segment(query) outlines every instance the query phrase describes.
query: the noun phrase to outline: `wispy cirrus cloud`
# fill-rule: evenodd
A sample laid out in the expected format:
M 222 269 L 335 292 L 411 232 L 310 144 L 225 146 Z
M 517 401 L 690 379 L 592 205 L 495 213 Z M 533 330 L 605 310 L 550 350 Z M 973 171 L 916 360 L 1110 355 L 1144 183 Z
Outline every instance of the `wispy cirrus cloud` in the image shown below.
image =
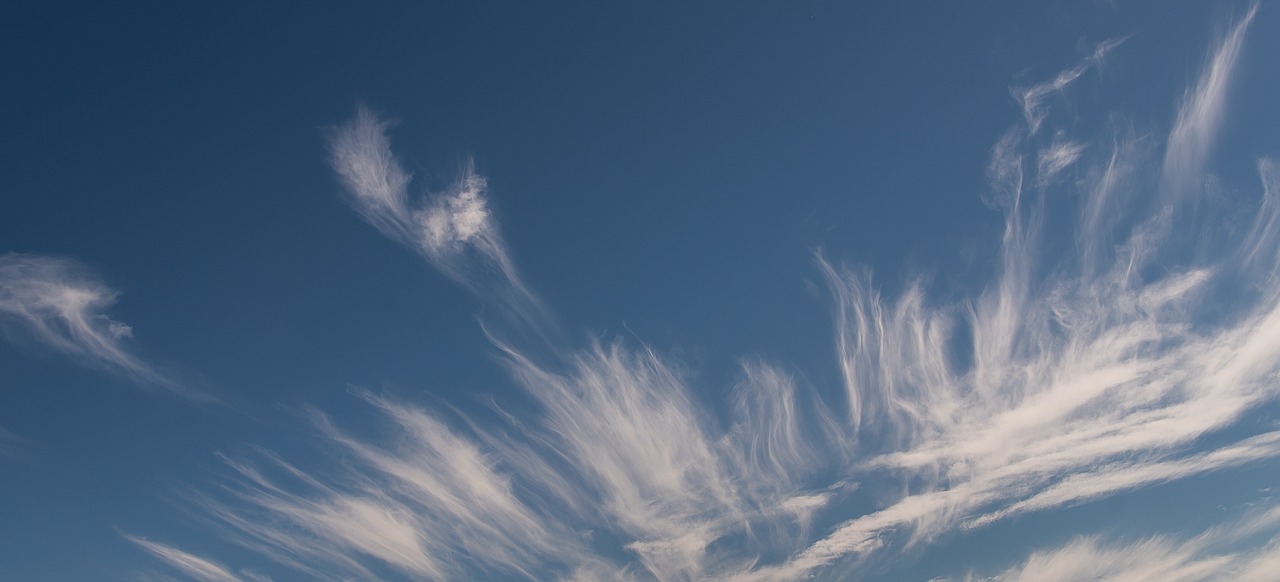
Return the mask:
M 395 443 L 382 443 L 348 434 L 319 412 L 312 413 L 321 438 L 351 460 L 339 478 L 323 481 L 273 455 L 263 454 L 263 463 L 224 458 L 238 477 L 229 497 L 204 497 L 197 501 L 233 539 L 319 579 L 376 578 L 366 561 L 369 557 L 413 578 L 454 579 L 461 564 L 484 571 L 526 572 L 548 556 L 571 556 L 582 551 L 575 535 L 538 514 L 516 495 L 505 455 L 450 428 L 434 415 L 412 406 L 367 394 L 363 395 L 400 437 Z
M 1057 177 L 1059 173 L 1075 164 L 1084 152 L 1087 147 L 1082 143 L 1066 141 L 1062 141 L 1054 143 L 1038 152 L 1037 178 L 1042 182 L 1047 182 Z
M 1022 563 L 986 580 L 997 582 L 1049 582 L 1081 580 L 1103 580 L 1191 582 L 1229 579 L 1244 582 L 1265 582 L 1273 579 L 1280 568 L 1280 508 L 1273 508 L 1250 517 L 1213 527 L 1193 537 L 1182 539 L 1166 535 L 1159 535 L 1135 542 L 1119 542 L 1099 536 L 1080 536 L 1059 547 L 1035 552 Z M 971 574 L 966 580 L 978 580 Z
M 1276 399 L 1280 355 L 1280 238 L 1280 185 L 1273 161 L 1259 162 L 1261 202 L 1252 228 L 1194 243 L 1198 251 L 1171 258 L 1167 252 L 1202 234 L 1168 228 L 1188 207 L 1165 203 L 1171 190 L 1181 197 L 1202 193 L 1226 87 L 1256 8 L 1251 9 L 1210 52 L 1209 65 L 1182 104 L 1163 146 L 1128 129 L 1120 112 L 1110 112 L 1107 137 L 1043 131 L 1055 121 L 1050 95 L 1066 99 L 1084 72 L 1110 58 L 1120 41 L 1103 42 L 1084 62 L 1039 85 L 1017 90 L 1023 118 L 992 147 L 984 199 L 1006 216 L 991 280 L 969 299 L 939 306 L 920 282 L 891 298 L 881 293 L 869 271 L 816 258 L 834 302 L 835 355 L 843 380 L 843 406 L 834 411 L 777 365 L 745 358 L 727 406 L 710 409 L 698 395 L 722 393 L 694 385 L 679 363 L 649 347 L 620 342 L 547 343 L 550 316 L 520 278 L 490 210 L 484 180 L 469 170 L 445 192 L 416 197 L 386 137 L 387 124 L 363 108 L 333 135 L 331 160 L 355 209 L 382 233 L 416 250 L 444 274 L 509 312 L 532 332 L 523 344 L 489 333 L 501 363 L 535 406 L 518 412 L 494 406 L 501 421 L 488 423 L 363 393 L 386 433 L 351 432 L 318 411 L 312 415 L 319 443 L 341 452 L 338 466 L 301 467 L 264 450 L 247 459 L 225 457 L 233 477 L 222 491 L 193 496 L 205 516 L 229 538 L 309 577 L 370 579 L 391 571 L 410 578 L 449 579 L 501 575 L 527 579 L 788 580 L 833 574 L 879 552 L 964 533 L 1023 512 L 1048 510 L 1280 456 L 1280 432 L 1269 428 L 1227 432 L 1248 412 Z M 1159 537 L 1145 546 L 1110 551 L 1089 538 L 1063 550 L 1061 556 L 1096 556 L 1122 571 L 1150 562 L 1154 572 L 1195 574 L 1221 558 Z M 901 492 L 870 511 L 856 512 L 857 481 Z M 1025 569 L 1066 559 L 1047 555 L 1029 561 Z
M 167 545 L 130 535 L 125 534 L 123 537 L 182 574 L 187 578 L 201 582 L 245 582 L 246 579 L 234 574 L 224 566 L 216 562 Z
M 807 491 L 801 485 L 818 460 L 790 377 L 760 362 L 744 363 L 732 428 L 718 431 L 692 398 L 684 375 L 648 350 L 632 351 L 618 344 L 593 347 L 576 355 L 568 372 L 550 372 L 515 351 L 505 351 L 512 374 L 544 407 L 542 419 L 491 430 L 447 424 L 440 416 L 401 401 L 363 394 L 396 437 L 388 441 L 347 433 L 318 411 L 312 415 L 320 437 L 349 463 L 320 477 L 264 451 L 258 461 L 224 458 L 236 475 L 224 496 L 197 495 L 194 502 L 230 538 L 292 568 L 317 578 L 375 577 L 379 563 L 412 578 L 453 579 L 486 573 L 540 579 L 554 573 L 563 579 L 695 579 L 739 562 L 707 547 L 728 536 L 740 536 L 744 551 L 762 551 L 783 539 L 802 539 L 811 514 L 826 505 L 833 494 L 829 490 Z
M 86 267 L 70 259 L 45 255 L 9 253 L 0 256 L 0 328 L 11 342 L 24 346 L 52 351 L 74 360 L 79 364 L 102 369 L 124 376 L 146 387 L 162 390 L 197 400 L 213 400 L 210 396 L 177 381 L 171 375 L 136 355 L 131 344 L 133 332 L 131 327 L 110 317 L 106 311 L 118 299 L 119 293 L 94 277 Z
M 330 162 L 342 183 L 349 202 L 356 211 L 383 234 L 421 254 L 435 267 L 456 282 L 490 298 L 509 315 L 533 327 L 552 326 L 547 310 L 522 280 L 490 209 L 485 178 L 475 173 L 472 163 L 468 162 L 461 176 L 443 191 L 415 195 L 410 192 L 412 178 L 392 151 L 388 134 L 391 124 L 361 105 L 352 120 L 334 129 L 329 142 Z
M 1204 171 L 1225 113 L 1229 88 L 1236 63 L 1243 48 L 1247 30 L 1259 10 L 1257 2 L 1251 4 L 1246 14 L 1231 27 L 1219 47 L 1207 60 L 1195 86 L 1189 89 L 1181 102 L 1176 120 L 1168 137 L 1163 166 L 1163 188 L 1167 200 L 1193 196 L 1204 175 Z
M 1088 71 L 1099 66 L 1110 53 L 1124 42 L 1126 38 L 1117 38 L 1098 44 L 1090 55 L 1075 66 L 1060 72 L 1051 80 L 1027 86 L 1010 87 L 1010 92 L 1021 106 L 1026 128 L 1032 135 L 1038 132 L 1049 113 L 1051 98 L 1060 94 L 1073 84 Z
M 12 452 L 23 440 L 19 435 L 0 427 L 0 455 L 4 455 Z
M 1031 509 L 1044 510 L 1280 454 L 1280 436 L 1266 433 L 1191 453 L 1195 441 L 1228 426 L 1277 394 L 1276 365 L 1280 350 L 1280 292 L 1274 287 L 1277 249 L 1267 232 L 1275 189 L 1269 161 L 1261 164 L 1264 212 L 1252 229 L 1176 266 L 1155 260 L 1161 247 L 1188 235 L 1166 228 L 1172 211 L 1157 203 L 1164 191 L 1116 190 L 1116 184 L 1141 184 L 1144 172 L 1171 176 L 1167 165 L 1143 156 L 1141 145 L 1120 137 L 1090 162 L 1081 148 L 1072 155 L 1086 179 L 1054 189 L 1036 173 L 1063 170 L 1058 164 L 1032 166 L 1037 118 L 1011 130 L 992 151 L 990 199 L 1006 212 L 1006 222 L 995 281 L 965 308 L 964 322 L 972 331 L 971 365 L 957 368 L 950 356 L 952 319 L 945 310 L 925 307 L 920 289 L 911 288 L 894 303 L 879 297 L 865 273 L 823 265 L 838 302 L 838 340 L 852 408 L 894 445 L 858 464 L 868 472 L 884 471 L 898 480 L 925 479 L 933 484 L 881 510 L 849 520 L 783 564 L 760 571 L 758 578 L 791 579 L 850 555 L 867 555 L 897 534 L 917 542 Z M 1212 65 L 1177 115 L 1180 121 L 1197 116 L 1187 111 L 1215 101 L 1237 56 L 1252 9 L 1212 53 Z M 1074 249 L 1055 262 L 1045 242 L 1053 196 L 1074 195 L 1081 209 Z M 1166 147 L 1178 150 L 1185 121 L 1178 122 Z M 1239 308 L 1224 316 L 1213 308 L 1225 301 Z M 1099 240 L 1118 241 L 1109 249 L 1096 246 Z M 1265 282 L 1242 290 L 1239 281 Z M 1178 179 L 1204 183 L 1198 175 Z

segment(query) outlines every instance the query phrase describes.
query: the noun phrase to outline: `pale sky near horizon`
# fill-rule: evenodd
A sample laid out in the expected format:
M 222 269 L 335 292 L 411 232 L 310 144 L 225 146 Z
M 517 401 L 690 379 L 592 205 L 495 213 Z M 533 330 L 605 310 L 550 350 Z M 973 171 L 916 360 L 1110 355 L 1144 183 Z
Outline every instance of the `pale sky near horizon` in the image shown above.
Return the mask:
M 27 5 L 0 8 L 0 56 L 8 72 L 0 227 L 0 580 L 734 580 L 1273 580 L 1280 567 L 1280 151 L 1280 17 L 1274 2 L 999 2 L 980 3 L 574 3 L 298 3 L 191 6 L 166 3 Z

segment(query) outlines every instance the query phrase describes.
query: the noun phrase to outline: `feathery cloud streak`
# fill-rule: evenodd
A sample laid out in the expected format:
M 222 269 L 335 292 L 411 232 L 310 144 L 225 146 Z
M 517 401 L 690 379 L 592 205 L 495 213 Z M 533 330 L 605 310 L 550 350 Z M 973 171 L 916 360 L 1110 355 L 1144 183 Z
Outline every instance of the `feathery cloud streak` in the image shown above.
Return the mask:
M 415 196 L 410 193 L 412 178 L 392 152 L 387 133 L 391 124 L 361 105 L 352 120 L 334 129 L 329 144 L 330 162 L 345 188 L 349 202 L 363 218 L 385 235 L 412 249 L 453 280 L 479 294 L 495 299 L 498 306 L 524 325 L 549 326 L 549 318 L 541 302 L 522 281 L 489 208 L 486 179 L 475 173 L 470 161 L 461 176 L 446 191 Z
M 803 538 L 809 516 L 828 502 L 830 491 L 803 492 L 799 480 L 814 469 L 816 452 L 807 444 L 791 379 L 759 362 L 744 365 L 735 424 L 731 430 L 717 433 L 690 398 L 690 389 L 678 372 L 649 351 L 632 352 L 615 345 L 594 347 L 577 355 L 568 374 L 552 373 L 510 351 L 511 372 L 545 406 L 545 417 L 532 427 L 514 419 L 502 430 L 449 426 L 440 416 L 405 403 L 364 394 L 396 436 L 390 443 L 349 434 L 319 412 L 312 414 L 320 437 L 351 463 L 326 477 L 311 474 L 265 451 L 260 462 L 225 458 L 235 474 L 227 496 L 198 495 L 194 500 L 233 540 L 317 578 L 376 577 L 370 558 L 412 578 L 445 579 L 500 574 L 539 579 L 554 571 L 564 578 L 632 579 L 634 567 L 621 562 L 640 561 L 646 579 L 692 579 L 748 558 L 708 555 L 707 546 L 729 535 L 743 536 L 742 553 L 762 552 L 780 541 Z M 767 526 L 771 529 L 751 533 L 752 526 Z
M 1163 166 L 1163 186 L 1166 196 L 1174 200 L 1193 195 L 1201 179 L 1226 109 L 1227 94 L 1235 64 L 1243 48 L 1247 29 L 1257 13 L 1259 4 L 1253 3 L 1244 17 L 1231 28 L 1218 49 L 1206 63 L 1198 81 L 1183 99 L 1176 121 L 1169 135 Z
M 1235 240 L 1223 240 L 1203 258 L 1182 257 L 1181 265 L 1157 261 L 1157 251 L 1187 235 L 1166 228 L 1174 210 L 1158 204 L 1164 192 L 1142 192 L 1143 174 L 1154 171 L 1180 180 L 1161 188 L 1199 188 L 1204 179 L 1168 165 L 1184 158 L 1181 133 L 1205 103 L 1218 103 L 1255 10 L 1249 10 L 1212 54 L 1211 66 L 1181 109 L 1161 166 L 1143 154 L 1142 143 L 1117 129 L 1109 151 L 1096 152 L 1092 167 L 1079 167 L 1076 180 L 1056 188 L 1042 173 L 1059 173 L 1085 161 L 1083 148 L 1071 148 L 1071 164 L 1043 161 L 1065 157 L 1057 139 L 1043 147 L 1035 134 L 1044 117 L 1032 117 L 1009 131 L 992 150 L 988 199 L 1007 216 L 996 280 L 964 310 L 972 336 L 971 365 L 958 370 L 949 356 L 954 323 L 945 311 L 926 308 L 920 288 L 911 288 L 894 303 L 879 297 L 866 274 L 822 264 L 838 301 L 839 343 L 856 432 L 865 426 L 891 447 L 858 464 L 866 471 L 884 471 L 902 480 L 925 479 L 932 485 L 877 512 L 851 519 L 786 563 L 761 572 L 761 578 L 790 579 L 848 555 L 870 553 L 892 534 L 906 532 L 916 542 L 1027 510 L 1051 508 L 1280 454 L 1277 433 L 1267 433 L 1192 455 L 1187 448 L 1199 438 L 1231 425 L 1245 412 L 1276 396 L 1276 357 L 1280 352 L 1280 291 L 1275 284 L 1277 247 L 1267 225 L 1274 224 L 1275 186 L 1271 162 L 1262 162 L 1263 209 L 1254 228 Z M 1053 262 L 1044 243 L 1055 196 L 1074 195 L 1081 209 L 1072 252 Z M 1211 309 L 1225 301 L 1239 308 L 1223 317 Z
M 1079 537 L 1057 548 L 1036 552 L 1024 562 L 990 579 L 999 582 L 1051 582 L 1079 580 L 1114 580 L 1164 582 L 1192 582 L 1228 579 L 1244 582 L 1264 582 L 1274 579 L 1280 565 L 1280 509 L 1273 507 L 1249 518 L 1213 527 L 1189 539 L 1177 540 L 1167 536 L 1156 536 L 1133 543 L 1114 543 L 1097 536 Z
M 582 347 L 550 346 L 551 358 L 530 356 L 544 348 L 491 337 L 512 377 L 539 407 L 486 426 L 366 393 L 392 437 L 351 434 L 317 411 L 313 417 L 322 442 L 343 452 L 344 465 L 323 470 L 299 467 L 264 451 L 257 462 L 227 458 L 235 476 L 224 494 L 197 496 L 197 502 L 228 537 L 312 577 L 377 577 L 388 569 L 412 578 L 443 579 L 499 574 L 532 579 L 787 580 L 828 573 L 889 547 L 924 543 L 1027 511 L 1042 511 L 1280 455 L 1280 430 L 1239 435 L 1222 431 L 1276 396 L 1280 341 L 1279 183 L 1273 161 L 1259 162 L 1262 199 L 1254 226 L 1234 238 L 1217 237 L 1173 261 L 1162 251 L 1200 235 L 1168 228 L 1188 207 L 1164 201 L 1203 193 L 1213 132 L 1254 8 L 1213 49 L 1206 69 L 1181 107 L 1162 154 L 1115 116 L 1107 139 L 1041 130 L 1056 121 L 1047 96 L 1067 96 L 1086 70 L 1109 58 L 1119 41 L 1103 42 L 1086 61 L 1042 85 L 1018 90 L 1024 117 L 992 147 L 985 200 L 1006 215 L 994 276 L 981 294 L 955 305 L 935 305 L 921 283 L 890 299 L 880 294 L 868 272 L 817 258 L 835 302 L 835 348 L 847 398 L 843 410 L 830 411 L 777 366 L 745 359 L 725 424 L 701 404 L 681 367 L 649 348 L 595 343 Z M 416 250 L 449 277 L 509 310 L 542 337 L 543 309 L 520 280 L 489 209 L 483 180 L 469 170 L 448 192 L 411 200 L 408 175 L 391 152 L 384 123 L 364 109 L 335 133 L 331 159 L 357 210 L 382 233 Z M 854 481 L 912 485 L 881 509 L 848 516 Z M 1173 541 L 1146 552 L 1178 572 Z M 1074 221 L 1067 251 L 1053 244 L 1057 223 Z M 835 528 L 815 532 L 811 525 L 819 514 Z M 1188 127 L 1203 137 L 1188 154 Z M 1083 542 L 1071 552 L 1097 552 L 1097 543 Z
M 12 452 L 23 439 L 16 434 L 1 427 L 0 428 L 0 455 L 4 455 Z
M 226 567 L 215 562 L 163 544 L 126 534 L 124 538 L 140 547 L 155 557 L 191 579 L 203 582 L 243 582 L 242 578 L 233 574 Z
M 1032 134 L 1037 133 L 1049 113 L 1049 99 L 1060 94 L 1088 71 L 1099 66 L 1108 54 L 1123 43 L 1125 38 L 1108 40 L 1096 46 L 1094 51 L 1087 59 L 1073 67 L 1062 71 L 1049 81 L 1025 87 L 1010 87 L 1010 93 L 1020 104 L 1027 129 Z
M 42 255 L 9 253 L 0 256 L 0 327 L 11 342 L 57 352 L 83 365 L 104 369 L 128 378 L 144 386 L 163 390 L 196 400 L 213 400 L 210 396 L 182 384 L 135 354 L 129 344 L 133 334 L 130 326 L 109 317 L 106 312 L 120 294 L 93 277 L 85 267 L 69 259 Z

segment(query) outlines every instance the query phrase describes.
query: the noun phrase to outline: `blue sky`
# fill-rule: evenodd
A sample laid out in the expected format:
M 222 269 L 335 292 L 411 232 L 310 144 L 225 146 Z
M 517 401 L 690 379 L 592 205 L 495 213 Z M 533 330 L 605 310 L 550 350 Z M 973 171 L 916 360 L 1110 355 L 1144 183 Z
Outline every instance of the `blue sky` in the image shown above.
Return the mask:
M 5 190 L 0 212 L 0 580 L 1094 580 L 1265 580 L 1280 567 L 1280 426 L 1280 112 L 1280 33 L 1271 2 L 1101 2 L 963 3 L 729 3 L 535 6 L 515 3 L 187 6 L 164 3 L 7 6 L 2 13 Z

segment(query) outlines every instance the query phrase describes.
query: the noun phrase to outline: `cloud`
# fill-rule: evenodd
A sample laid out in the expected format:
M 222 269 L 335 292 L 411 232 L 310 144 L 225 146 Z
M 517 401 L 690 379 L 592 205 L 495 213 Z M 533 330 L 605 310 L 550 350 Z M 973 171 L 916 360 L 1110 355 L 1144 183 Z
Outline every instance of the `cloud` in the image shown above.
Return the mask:
M 1140 463 L 1120 462 L 1107 464 L 1090 471 L 1076 473 L 1022 501 L 1017 502 L 1002 510 L 985 515 L 968 525 L 979 525 L 1024 512 L 1051 508 L 1127 490 L 1280 456 L 1280 430 L 1261 434 L 1230 445 L 1220 447 L 1210 451 L 1168 461 Z
M 412 179 L 392 151 L 388 134 L 391 124 L 361 105 L 353 119 L 333 130 L 329 141 L 330 163 L 344 187 L 350 204 L 372 225 L 385 235 L 417 252 L 452 280 L 487 298 L 528 329 L 544 329 L 552 325 L 545 306 L 527 287 L 516 268 L 490 208 L 486 192 L 488 182 L 475 172 L 473 164 L 468 162 L 462 174 L 444 191 L 415 196 L 409 193 Z
M 394 428 L 397 438 L 390 444 L 359 438 L 335 426 L 327 416 L 313 411 L 312 415 L 322 440 L 341 451 L 351 464 L 343 477 L 324 481 L 264 451 L 265 465 L 223 457 L 236 474 L 230 498 L 201 498 L 196 501 L 234 540 L 317 578 L 376 577 L 366 562 L 371 558 L 412 577 L 426 579 L 456 579 L 464 566 L 478 571 L 521 573 L 538 564 L 575 562 L 585 565 L 590 560 L 574 558 L 583 551 L 577 535 L 534 509 L 533 500 L 520 497 L 510 463 L 520 461 L 448 427 L 438 416 L 412 406 L 363 393 L 385 423 Z
M 881 293 L 870 271 L 815 256 L 833 302 L 834 347 L 844 399 L 836 411 L 779 365 L 745 357 L 732 387 L 697 386 L 680 363 L 650 347 L 621 341 L 549 342 L 551 318 L 518 276 L 491 210 L 483 178 L 469 170 L 445 192 L 415 197 L 386 137 L 387 124 L 363 108 L 331 138 L 332 161 L 354 208 L 382 233 L 417 251 L 441 272 L 512 315 L 529 332 L 513 340 L 485 328 L 503 366 L 528 399 L 494 406 L 487 423 L 452 410 L 428 410 L 409 402 L 361 392 L 381 432 L 371 434 L 346 428 L 319 411 L 312 412 L 318 446 L 339 462 L 299 466 L 267 450 L 225 459 L 230 473 L 224 488 L 192 496 L 205 517 L 228 538 L 310 578 L 374 578 L 386 570 L 421 579 L 484 578 L 662 580 L 788 580 L 837 574 L 871 556 L 973 530 L 1023 512 L 1044 511 L 1280 456 L 1280 431 L 1241 424 L 1245 414 L 1275 400 L 1280 362 L 1280 237 L 1280 187 L 1274 161 L 1259 161 L 1261 202 L 1243 197 L 1222 203 L 1257 206 L 1255 223 L 1227 237 L 1169 229 L 1188 208 L 1161 203 L 1172 181 L 1187 195 L 1203 192 L 1210 148 L 1177 170 L 1113 111 L 1105 139 L 1039 131 L 1057 95 L 1121 43 L 1112 40 L 1047 84 L 1019 90 L 1023 118 L 992 147 L 984 201 L 1005 214 L 991 278 L 968 298 L 940 305 L 919 281 L 892 298 Z M 1092 555 L 1103 572 L 1153 572 L 1191 576 L 1225 562 L 1217 549 L 1191 552 L 1168 537 L 1116 551 L 1091 538 L 1027 561 L 1031 572 Z M 1214 92 L 1227 84 L 1252 9 L 1218 45 L 1190 100 L 1222 107 Z M 861 483 L 881 493 L 875 509 L 859 511 Z M 1198 252 L 1171 258 L 1165 250 L 1197 238 Z M 1254 553 L 1241 573 L 1272 558 Z M 1157 561 L 1167 569 L 1134 570 Z
M 1255 1 L 1250 6 L 1245 15 L 1234 24 L 1207 61 L 1197 83 L 1185 95 L 1178 109 L 1176 120 L 1168 137 L 1163 166 L 1163 188 L 1172 201 L 1194 195 L 1194 188 L 1203 180 L 1204 168 L 1212 151 L 1226 109 L 1227 95 L 1235 65 L 1242 50 L 1247 30 L 1260 7 Z
M 764 549 L 801 536 L 810 515 L 830 501 L 830 491 L 806 492 L 801 482 L 818 460 L 811 433 L 802 427 L 792 379 L 760 362 L 744 363 L 732 429 L 718 432 L 696 403 L 681 373 L 648 350 L 635 352 L 616 345 L 597 345 L 577 354 L 568 373 L 551 373 L 515 351 L 506 351 L 506 362 L 515 377 L 542 406 L 544 415 L 532 425 L 514 421 L 501 433 L 449 425 L 440 416 L 405 403 L 362 392 L 395 437 L 388 442 L 349 434 L 320 412 L 312 412 L 321 440 L 340 451 L 348 466 L 326 478 L 294 466 L 264 450 L 258 462 L 224 458 L 234 474 L 224 496 L 197 495 L 193 500 L 230 539 L 313 577 L 371 577 L 378 562 L 416 578 L 439 580 L 498 573 L 539 579 L 554 571 L 564 578 L 631 579 L 632 568 L 609 556 L 632 555 L 650 576 L 664 580 L 690 579 L 738 562 L 709 548 L 716 540 L 739 535 L 745 548 Z M 751 528 L 764 524 L 774 529 L 756 532 Z
M 191 554 L 170 546 L 125 534 L 125 539 L 137 545 L 155 557 L 191 579 L 203 582 L 244 582 L 245 579 L 233 574 L 225 567 L 213 561 Z
M 1252 517 L 1214 527 L 1192 538 L 1179 540 L 1169 536 L 1157 536 L 1131 543 L 1109 542 L 1100 536 L 1079 537 L 1057 548 L 1035 552 L 1022 563 L 990 579 L 999 582 L 1047 582 L 1100 579 L 1163 582 L 1189 582 L 1227 579 L 1252 582 L 1273 580 L 1280 565 L 1280 524 L 1280 510 L 1272 509 Z M 1270 541 L 1258 540 L 1259 536 L 1272 536 Z
M 83 365 L 104 369 L 123 376 L 144 386 L 174 393 L 189 398 L 208 401 L 213 398 L 185 385 L 133 353 L 131 345 L 132 327 L 108 317 L 106 311 L 116 300 L 119 293 L 93 277 L 85 267 L 69 259 L 44 255 L 8 253 L 0 256 L 0 327 L 11 342 L 19 345 L 45 349 L 62 354 Z
M 605 532 L 618 543 L 607 554 L 631 554 L 647 574 L 666 580 L 689 579 L 736 562 L 709 549 L 718 540 L 737 536 L 762 549 L 780 540 L 799 538 L 813 513 L 832 499 L 830 485 L 807 491 L 800 480 L 824 462 L 817 442 L 831 435 L 832 416 L 816 403 L 805 410 L 792 379 L 764 362 L 744 363 L 741 382 L 735 388 L 732 426 L 722 429 L 693 397 L 694 391 L 677 367 L 649 349 L 595 343 L 583 349 L 511 343 L 486 328 L 512 376 L 542 408 L 537 422 L 513 422 L 514 436 L 477 435 L 491 455 L 500 455 L 509 473 L 489 477 L 499 483 L 518 483 L 533 499 L 496 505 L 521 508 L 521 523 L 542 525 L 543 531 L 521 537 L 537 540 L 558 531 L 560 553 L 494 538 L 471 545 L 508 548 L 484 554 L 512 557 L 493 561 L 517 571 L 516 545 L 525 553 L 570 572 L 609 572 L 622 577 L 629 570 L 608 560 L 593 564 L 576 531 Z M 556 335 L 540 304 L 519 279 L 488 208 L 483 178 L 468 172 L 447 192 L 409 202 L 408 179 L 389 147 L 384 123 L 362 108 L 354 120 L 340 128 L 331 142 L 332 162 L 360 213 L 383 233 L 418 250 L 441 271 L 476 292 L 483 299 L 516 313 L 536 338 Z M 435 548 L 450 555 L 469 553 L 468 548 Z M 761 524 L 769 524 L 768 541 L 754 528 Z M 424 537 L 439 538 L 445 535 L 434 528 Z M 547 519 L 548 514 L 569 516 L 563 520 Z M 434 522 L 436 528 L 461 516 Z
M 804 514 L 822 505 L 827 495 L 806 490 L 805 479 L 822 461 L 813 448 L 821 440 L 822 432 L 802 429 L 793 381 L 779 370 L 759 362 L 744 363 L 729 431 L 717 430 L 707 411 L 693 399 L 693 391 L 681 372 L 649 349 L 631 350 L 617 344 L 607 347 L 596 344 L 571 356 L 568 374 L 555 374 L 508 348 L 510 372 L 543 407 L 542 430 L 530 436 L 563 458 L 571 470 L 569 483 L 580 483 L 585 491 L 567 498 L 593 500 L 595 507 L 577 508 L 578 512 L 603 512 L 607 523 L 592 526 L 609 529 L 631 541 L 624 546 L 658 579 L 691 579 L 707 574 L 707 568 L 726 567 L 731 559 L 708 551 L 713 542 L 752 531 L 761 524 L 768 524 L 784 537 L 802 530 Z M 740 548 L 763 550 L 778 540 L 742 539 Z
M 1026 128 L 1032 134 L 1037 134 L 1048 114 L 1050 97 L 1061 93 L 1091 69 L 1100 66 L 1105 57 L 1124 42 L 1126 38 L 1116 38 L 1097 44 L 1093 52 L 1081 62 L 1075 66 L 1060 72 L 1050 81 L 1024 87 L 1020 86 L 1011 87 L 1010 92 L 1021 106 Z
M 0 455 L 4 455 L 13 452 L 17 445 L 21 443 L 24 439 L 12 432 L 0 427 Z
M 1200 438 L 1233 425 L 1244 413 L 1275 398 L 1280 338 L 1280 295 L 1273 283 L 1278 247 L 1267 229 L 1276 222 L 1272 162 L 1262 161 L 1263 201 L 1255 227 L 1232 240 L 1224 238 L 1204 256 L 1184 257 L 1182 266 L 1156 262 L 1157 249 L 1186 234 L 1165 229 L 1171 210 L 1134 216 L 1135 197 L 1152 196 L 1139 190 L 1119 191 L 1116 184 L 1142 182 L 1126 174 L 1162 165 L 1141 158 L 1141 144 L 1116 139 L 1109 151 L 1097 154 L 1085 181 L 1054 188 L 1041 174 L 1059 171 L 1059 163 L 1023 164 L 1037 147 L 1033 126 L 1011 129 L 993 150 L 989 175 L 992 200 L 1007 216 L 996 278 L 976 301 L 962 305 L 963 325 L 972 331 L 971 365 L 957 366 L 952 355 L 953 309 L 927 306 L 919 287 L 911 287 L 894 303 L 880 297 L 866 273 L 821 263 L 837 302 L 837 343 L 855 422 L 851 426 L 864 442 L 891 443 L 858 465 L 902 481 L 924 479 L 929 485 L 881 510 L 849 520 L 783 564 L 761 570 L 757 578 L 791 579 L 847 556 L 870 553 L 897 534 L 923 542 L 967 524 L 970 528 L 1026 510 L 1043 510 L 1279 455 L 1276 432 L 1242 437 L 1193 454 L 1190 449 Z M 1077 252 L 1047 264 L 1045 217 L 1056 200 L 1052 196 L 1074 195 L 1083 210 L 1075 236 Z M 1222 87 L 1252 10 L 1214 52 L 1216 58 L 1197 87 Z M 1050 155 L 1084 164 L 1085 148 L 1073 145 L 1068 155 Z M 1117 240 L 1107 259 L 1097 240 Z M 1214 308 L 1225 301 L 1236 307 L 1225 314 Z M 1199 176 L 1176 176 L 1194 188 Z
M 1039 152 L 1037 175 L 1042 181 L 1048 181 L 1055 177 L 1061 172 L 1076 162 L 1084 152 L 1086 146 L 1082 144 L 1073 142 L 1057 142 Z

